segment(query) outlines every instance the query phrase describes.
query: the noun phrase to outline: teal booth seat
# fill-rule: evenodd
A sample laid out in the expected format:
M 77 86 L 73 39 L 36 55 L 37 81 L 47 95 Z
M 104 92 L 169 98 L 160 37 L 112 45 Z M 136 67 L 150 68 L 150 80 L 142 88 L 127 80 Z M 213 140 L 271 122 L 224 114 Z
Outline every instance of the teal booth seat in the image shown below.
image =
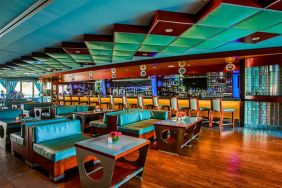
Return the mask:
M 19 109 L 6 109 L 4 110 L 0 110 L 0 120 L 1 120 L 16 119 L 14 118 L 19 117 L 19 115 L 23 113 L 23 110 Z
M 118 130 L 122 132 L 138 136 L 139 137 L 144 134 L 149 132 L 154 131 L 154 124 L 159 121 L 168 119 L 169 115 L 169 111 L 155 110 L 151 110 L 153 111 L 147 110 L 141 110 L 137 111 L 133 111 L 128 113 L 120 114 L 119 116 L 119 120 L 117 124 L 118 126 Z
M 56 162 L 76 155 L 76 152 L 74 146 L 75 143 L 84 140 L 89 139 L 89 137 L 82 135 L 81 130 L 81 125 L 79 120 L 72 120 L 68 121 L 60 122 L 48 124 L 35 126 L 33 132 L 34 130 L 33 139 L 34 140 L 33 147 L 33 151 L 38 154 L 52 161 Z
M 25 142 L 25 127 L 28 126 L 35 126 L 40 125 L 53 123 L 67 121 L 67 119 L 65 118 L 53 118 L 55 119 L 50 119 L 42 120 L 34 119 L 34 121 L 30 121 L 22 123 L 21 126 L 21 131 L 10 134 L 10 139 L 11 141 L 16 143 L 22 146 L 24 146 Z
M 89 111 L 93 109 L 91 106 L 87 105 L 73 105 L 71 106 L 56 106 L 55 109 L 55 114 L 58 116 L 62 116 L 66 117 L 71 118 L 73 113 L 78 112 L 84 112 Z

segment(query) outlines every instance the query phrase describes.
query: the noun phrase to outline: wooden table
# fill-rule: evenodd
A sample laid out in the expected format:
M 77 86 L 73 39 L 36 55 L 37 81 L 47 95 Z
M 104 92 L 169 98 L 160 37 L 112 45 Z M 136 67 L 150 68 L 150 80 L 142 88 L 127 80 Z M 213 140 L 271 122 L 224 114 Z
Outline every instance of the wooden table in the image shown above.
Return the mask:
M 34 107 L 34 114 L 35 118 L 39 118 L 40 120 L 42 117 L 42 113 L 46 113 L 44 112 L 50 113 L 51 109 L 50 111 L 51 107 Z
M 78 164 L 81 183 L 82 187 L 88 188 L 93 187 L 99 187 L 103 188 L 112 187 L 118 187 L 120 186 L 132 178 L 136 176 L 142 178 L 143 173 L 146 159 L 146 157 L 150 142 L 147 140 L 123 135 L 119 138 L 121 139 L 115 143 L 108 143 L 108 134 L 102 136 L 79 142 L 75 144 L 77 158 Z M 94 155 L 100 162 L 96 164 L 96 169 L 88 173 L 85 167 L 84 162 L 86 158 Z M 139 157 L 135 160 L 128 160 L 126 156 L 127 156 L 128 154 L 139 151 Z
M 82 131 L 84 131 L 86 127 L 86 120 L 89 119 L 93 120 L 95 117 L 104 115 L 104 113 L 111 112 L 115 110 L 108 110 L 96 111 L 92 110 L 94 111 L 80 112 L 73 113 L 73 119 L 79 118 L 81 119 Z
M 198 129 L 201 125 L 203 118 L 201 117 L 189 117 L 184 120 L 179 121 L 175 120 L 163 120 L 158 122 L 154 124 L 156 134 L 157 142 L 157 146 L 160 151 L 176 154 L 178 155 L 181 149 L 192 141 L 194 135 L 194 131 Z

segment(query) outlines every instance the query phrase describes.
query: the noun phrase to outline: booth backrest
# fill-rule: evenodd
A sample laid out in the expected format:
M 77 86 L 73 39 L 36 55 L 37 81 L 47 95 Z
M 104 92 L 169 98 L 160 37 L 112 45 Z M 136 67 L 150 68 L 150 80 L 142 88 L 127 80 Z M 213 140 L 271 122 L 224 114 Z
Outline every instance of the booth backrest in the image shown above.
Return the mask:
M 166 120 L 169 118 L 169 111 L 161 110 L 152 110 L 151 113 L 151 119 L 155 119 Z
M 53 105 L 53 103 L 49 102 L 37 103 L 37 102 L 35 103 L 29 103 L 21 104 L 21 109 L 24 110 L 33 110 L 35 106 L 36 107 L 49 107 Z
M 23 110 L 19 109 L 6 109 L 4 110 L 0 110 L 0 119 L 14 119 L 19 116 L 19 115 L 23 113 Z
M 71 106 L 56 106 L 55 109 L 56 115 L 68 114 L 76 112 L 85 112 L 91 110 L 91 107 L 87 105 L 75 105 Z
M 69 121 L 65 118 L 63 117 L 61 118 L 46 119 L 44 120 L 31 121 L 23 123 L 22 122 L 21 129 L 21 136 L 24 137 L 25 133 L 25 126 L 34 126 L 53 123 L 67 121 Z
M 34 138 L 33 139 L 35 143 L 40 143 L 45 141 L 57 139 L 66 137 L 74 135 L 81 134 L 81 125 L 79 120 L 71 120 L 69 121 L 59 122 L 55 123 L 40 125 L 34 127 L 33 129 L 34 133 L 33 136 Z
M 77 105 L 77 112 L 86 112 L 90 110 L 90 106 L 86 105 Z
M 119 126 L 123 126 L 134 123 L 135 122 L 141 121 L 140 116 L 140 115 L 139 111 L 132 111 L 134 112 L 123 113 L 125 114 L 120 114 L 118 118 L 119 119 L 117 125 Z

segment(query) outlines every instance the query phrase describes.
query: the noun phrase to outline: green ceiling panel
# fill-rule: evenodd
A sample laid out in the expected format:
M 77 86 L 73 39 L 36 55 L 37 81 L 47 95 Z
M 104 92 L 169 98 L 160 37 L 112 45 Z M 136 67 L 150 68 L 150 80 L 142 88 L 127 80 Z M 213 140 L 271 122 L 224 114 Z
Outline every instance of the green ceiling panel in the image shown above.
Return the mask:
M 234 26 L 234 28 L 244 29 L 255 30 L 262 30 L 279 23 L 282 22 L 282 12 L 280 11 L 275 11 L 265 10 L 261 12 L 239 23 Z
M 143 44 L 152 45 L 158 45 L 165 46 L 172 42 L 176 37 L 175 36 L 171 36 L 159 35 L 148 34 L 145 39 L 143 43 Z
M 136 53 L 133 51 L 115 51 L 114 50 L 113 55 L 118 56 L 132 56 Z
M 169 46 L 167 47 L 160 52 L 168 52 L 177 53 L 181 53 L 188 49 L 188 48 L 183 47 Z
M 112 56 L 101 56 L 95 55 L 97 56 L 93 56 L 91 57 L 95 60 L 93 61 L 98 60 L 102 60 L 111 61 L 112 60 Z
M 80 54 L 71 54 L 72 58 L 73 58 L 77 61 L 82 61 L 80 60 L 85 61 L 92 61 L 92 59 L 90 55 Z
M 157 52 L 161 51 L 164 47 L 164 46 L 148 45 L 141 45 L 138 51 L 149 52 Z
M 255 32 L 256 31 L 250 30 L 233 29 L 230 28 L 230 29 L 224 31 L 220 33 L 213 37 L 212 36 L 212 40 L 231 41 L 233 41 L 241 38 L 251 34 Z
M 111 42 L 86 42 L 86 44 L 88 48 L 88 49 L 92 49 L 105 50 L 112 50 L 113 48 L 113 43 Z
M 189 48 L 203 41 L 202 39 L 188 38 L 178 38 L 169 45 L 171 46 L 176 46 L 183 47 L 187 47 Z
M 112 55 L 113 51 L 112 53 L 112 50 L 90 50 L 90 54 L 93 55 L 104 55 L 109 56 L 107 55 Z
M 223 3 L 209 14 L 197 23 L 204 25 L 219 27 L 229 27 L 255 14 L 260 11 L 260 10 L 261 9 L 244 6 L 235 5 L 229 4 L 225 4 Z
M 282 34 L 282 23 L 278 24 L 263 31 L 266 32 L 273 33 Z
M 213 49 L 225 44 L 226 42 L 215 40 L 208 40 L 204 41 L 203 43 L 201 43 L 195 47 L 193 48 L 208 49 Z
M 114 50 L 129 51 L 134 51 L 138 50 L 138 49 L 140 45 L 138 44 L 133 44 L 119 43 L 115 43 Z
M 113 56 L 113 61 L 130 61 L 132 57 L 133 56 Z
M 47 53 L 48 55 L 54 58 L 69 58 L 70 57 L 69 54 L 65 54 L 53 53 Z
M 114 35 L 114 39 L 116 43 L 140 43 L 138 44 L 142 43 L 146 35 L 144 34 L 127 33 L 122 33 L 116 32 Z
M 224 28 L 216 27 L 211 27 L 196 25 L 195 25 L 190 28 L 190 29 L 183 33 L 181 37 L 188 38 L 206 39 L 207 39 L 220 32 L 224 30 Z
M 108 60 L 104 60 L 100 59 L 102 60 L 98 59 L 100 60 L 95 60 L 95 64 L 98 65 L 104 65 L 109 64 L 112 62 Z
M 76 62 L 71 58 L 58 58 L 55 60 L 57 60 L 61 62 Z

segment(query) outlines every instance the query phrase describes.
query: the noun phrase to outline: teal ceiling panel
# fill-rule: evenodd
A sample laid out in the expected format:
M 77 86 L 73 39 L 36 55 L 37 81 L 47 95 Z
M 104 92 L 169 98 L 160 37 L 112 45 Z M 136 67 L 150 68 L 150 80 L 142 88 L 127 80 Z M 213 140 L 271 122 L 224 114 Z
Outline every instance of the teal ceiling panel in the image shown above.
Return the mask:
M 146 34 L 129 33 L 123 33 L 115 32 L 114 35 L 114 39 L 115 43 L 135 43 L 139 44 L 142 43 L 146 35 Z
M 150 45 L 141 45 L 138 51 L 149 52 L 157 52 L 161 51 L 164 47 L 165 46 Z
M 188 48 L 183 47 L 169 46 L 167 47 L 160 52 L 166 52 L 177 53 L 181 53 L 188 49 Z
M 222 3 L 222 4 L 205 17 L 198 22 L 198 24 L 210 26 L 221 27 L 229 27 L 255 14 L 261 10 L 261 9 L 251 7 L 235 5 L 233 4 L 228 4 Z
M 100 50 L 94 49 L 96 50 L 90 50 L 90 54 L 93 55 L 104 55 L 109 56 L 107 55 L 112 55 L 113 51 L 111 50 Z
M 258 30 L 263 30 L 269 27 L 282 22 L 282 13 L 281 11 L 277 11 L 265 10 L 261 12 L 239 23 L 234 26 L 234 28 L 251 30 L 255 30 L 260 31 Z
M 145 39 L 143 43 L 143 44 L 150 45 L 156 45 L 165 46 L 172 42 L 176 37 L 175 36 L 171 36 L 159 35 L 148 34 Z
M 92 50 L 90 49 L 105 50 L 112 50 L 113 48 L 113 43 L 111 42 L 85 42 L 88 48 L 88 49 Z
M 229 28 L 231 29 L 228 29 L 222 32 L 211 38 L 212 40 L 229 41 L 233 41 L 241 38 L 251 34 L 255 32 L 256 31 L 250 30 L 235 29 Z
M 278 24 L 269 28 L 264 30 L 263 32 L 267 32 L 271 33 L 282 34 L 282 23 L 281 23 L 279 24 Z
M 140 45 L 138 44 L 133 44 L 119 43 L 115 43 L 114 48 L 114 50 L 127 51 L 134 51 L 138 50 L 138 49 Z
M 130 61 L 132 57 L 133 56 L 120 56 L 114 55 L 113 57 L 113 61 Z
M 213 49 L 218 47 L 224 44 L 226 44 L 226 42 L 215 40 L 207 40 L 205 41 L 194 47 L 194 48 L 207 49 Z
M 113 55 L 118 56 L 132 56 L 136 53 L 133 51 L 115 51 L 114 50 Z
M 111 61 L 112 60 L 112 56 L 99 56 L 95 55 L 97 56 L 93 56 L 91 57 L 95 60 L 93 61 L 98 60 L 102 60 Z
M 203 42 L 203 40 L 202 39 L 190 38 L 180 38 L 182 37 L 178 38 L 171 43 L 170 46 L 172 46 L 185 47 L 190 48 L 201 42 Z
M 190 38 L 203 39 L 207 39 L 220 32 L 224 30 L 224 28 L 218 27 L 211 27 L 196 25 L 193 26 L 181 35 L 181 37 L 186 38 Z

